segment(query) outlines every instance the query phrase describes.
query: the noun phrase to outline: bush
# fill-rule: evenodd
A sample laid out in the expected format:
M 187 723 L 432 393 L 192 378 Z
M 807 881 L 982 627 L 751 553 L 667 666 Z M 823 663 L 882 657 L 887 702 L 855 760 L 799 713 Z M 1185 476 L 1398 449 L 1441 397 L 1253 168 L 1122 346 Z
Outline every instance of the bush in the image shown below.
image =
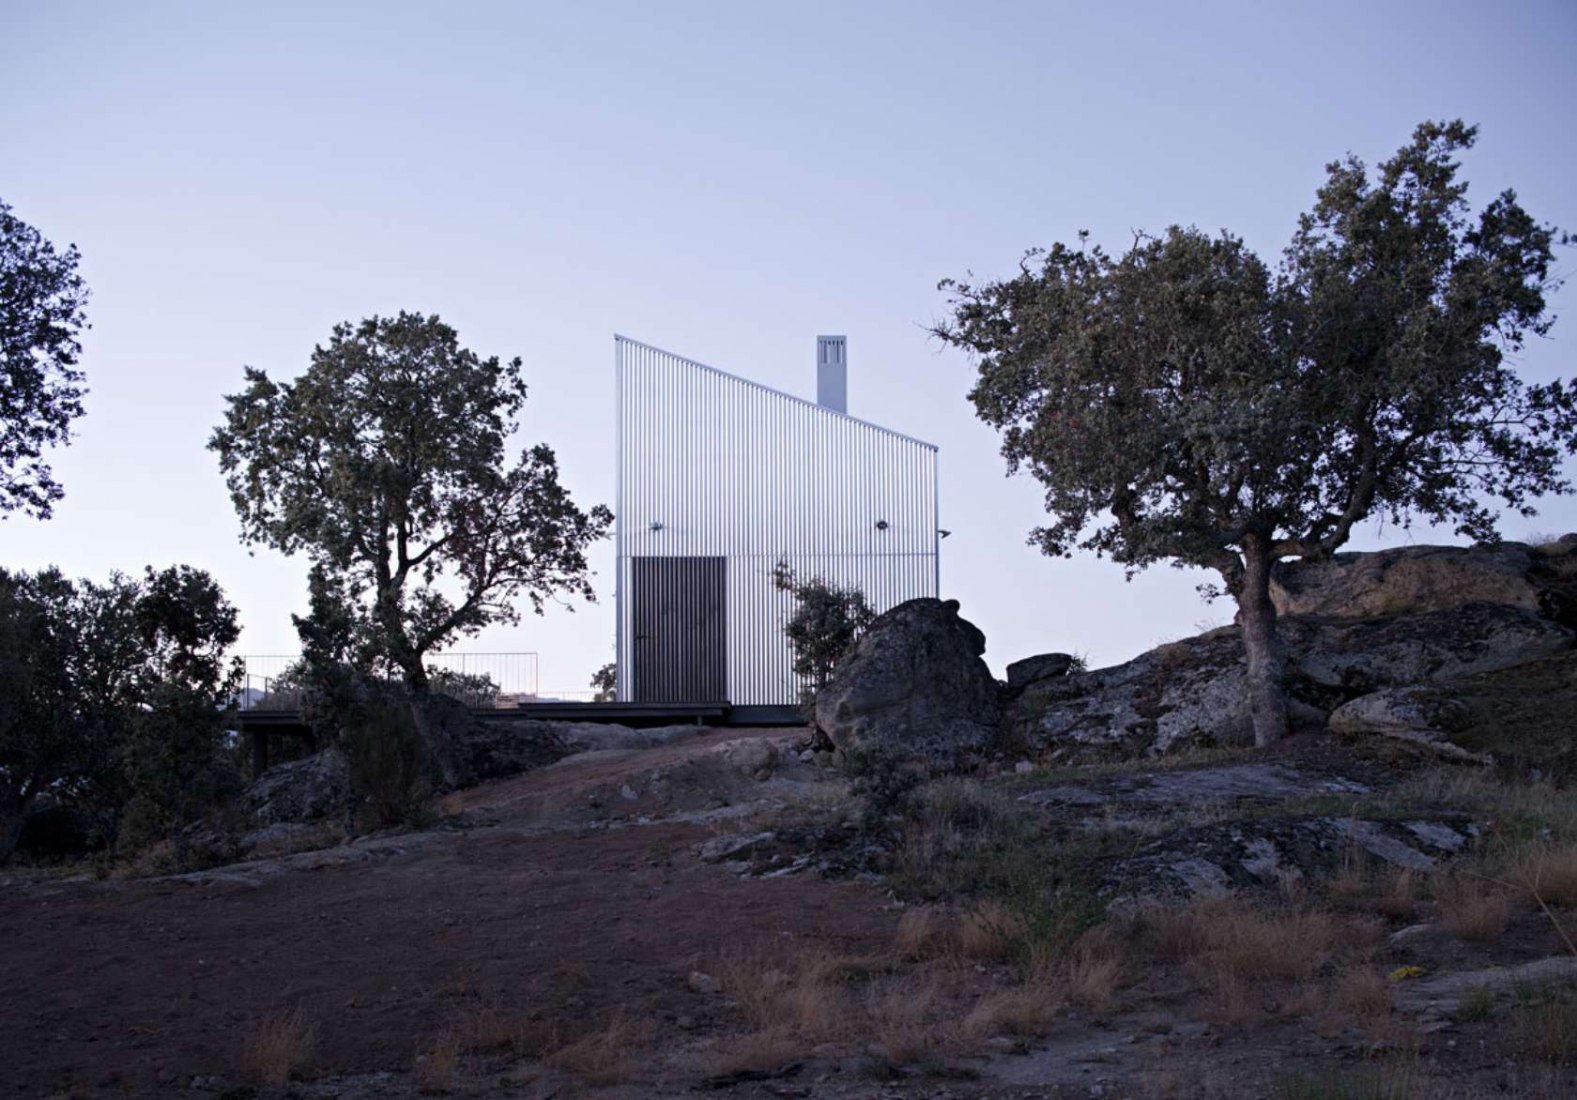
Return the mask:
M 870 831 L 879 830 L 895 817 L 907 816 L 913 810 L 912 795 L 924 779 L 924 773 L 914 764 L 892 747 L 877 744 L 852 745 L 845 754 L 845 770 L 850 779 L 852 791 L 862 802 L 862 826 Z
M 436 762 L 415 720 L 410 697 L 400 688 L 382 681 L 363 682 L 352 703 L 339 712 L 337 746 L 345 757 L 354 800 L 369 813 L 375 826 L 382 827 L 419 822 L 439 787 Z
M 794 653 L 793 670 L 803 681 L 800 692 L 801 704 L 809 713 L 816 697 L 829 680 L 838 662 L 876 616 L 860 589 L 837 587 L 818 577 L 801 581 L 785 561 L 778 561 L 771 576 L 776 589 L 791 594 L 795 600 L 795 609 L 783 628 Z
M 185 859 L 184 829 L 240 783 L 225 731 L 226 710 L 236 692 L 240 668 L 225 655 L 239 634 L 235 611 L 216 582 L 204 571 L 178 565 L 158 572 L 149 567 L 140 581 L 115 573 L 107 585 L 67 580 L 55 569 L 31 575 L 0 572 L 0 861 L 8 856 L 34 800 L 40 797 L 93 814 L 105 824 L 101 840 L 114 851 L 123 812 L 135 803 L 141 835 L 150 842 L 167 837 L 175 842 L 178 861 Z

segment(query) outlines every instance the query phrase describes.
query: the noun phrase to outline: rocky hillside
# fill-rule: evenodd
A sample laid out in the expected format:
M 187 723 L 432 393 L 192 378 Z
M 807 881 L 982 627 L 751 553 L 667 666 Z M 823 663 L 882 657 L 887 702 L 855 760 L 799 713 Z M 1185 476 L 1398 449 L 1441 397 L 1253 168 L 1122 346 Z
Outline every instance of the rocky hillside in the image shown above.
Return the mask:
M 1487 762 L 1482 726 L 1521 708 L 1530 733 L 1513 747 L 1516 766 L 1560 770 L 1572 767 L 1568 750 L 1536 735 L 1570 695 L 1577 668 L 1577 534 L 1537 547 L 1508 543 L 1486 548 L 1417 546 L 1375 553 L 1340 554 L 1320 564 L 1283 563 L 1272 592 L 1289 657 L 1288 689 L 1295 728 L 1354 736 L 1385 734 L 1451 757 Z M 841 745 L 903 742 L 917 728 L 927 732 L 911 749 L 939 766 L 964 755 L 1017 754 L 1032 760 L 1066 763 L 1153 757 L 1191 748 L 1248 744 L 1251 740 L 1240 633 L 1233 625 L 1160 646 L 1118 666 L 1084 671 L 1066 654 L 1043 654 L 1009 665 L 1007 682 L 988 689 L 983 637 L 957 614 L 957 605 L 915 600 L 879 619 L 844 664 L 818 709 L 817 720 Z

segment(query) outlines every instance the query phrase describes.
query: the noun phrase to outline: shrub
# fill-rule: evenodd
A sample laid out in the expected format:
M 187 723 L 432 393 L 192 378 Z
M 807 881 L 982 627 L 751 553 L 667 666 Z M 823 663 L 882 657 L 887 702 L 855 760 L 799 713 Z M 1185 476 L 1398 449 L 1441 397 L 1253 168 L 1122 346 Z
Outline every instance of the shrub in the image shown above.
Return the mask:
M 1015 946 L 1029 956 L 1060 951 L 1104 917 L 1105 905 L 1099 894 L 1100 863 L 1123 840 L 1105 832 L 1078 829 L 1058 830 L 1042 825 L 1028 809 L 1001 792 L 971 780 L 944 777 L 918 788 L 907 797 L 905 814 L 898 826 L 901 835 L 892 880 L 900 895 L 919 899 L 970 898 L 978 905 L 990 901 L 1012 915 L 1019 932 Z
M 650 1043 L 655 1029 L 650 1020 L 632 1020 L 621 1012 L 615 1014 L 605 1028 L 562 1047 L 545 1058 L 547 1065 L 574 1074 L 591 1084 L 616 1084 L 629 1080 L 635 1070 L 640 1052 Z
M 801 701 L 808 711 L 813 707 L 815 698 L 829 680 L 838 662 L 875 617 L 861 590 L 855 587 L 844 588 L 831 584 L 819 577 L 801 581 L 786 561 L 780 561 L 773 568 L 772 579 L 777 590 L 791 594 L 795 601 L 795 609 L 785 624 L 784 630 L 794 654 L 793 670 L 802 680 Z
M 418 728 L 409 702 L 402 690 L 389 684 L 367 684 L 360 698 L 340 717 L 338 746 L 346 758 L 348 775 L 353 794 L 378 826 L 417 823 L 436 792 L 436 765 L 430 749 Z
M 254 1021 L 245 1038 L 241 1058 L 241 1068 L 246 1075 L 259 1084 L 270 1085 L 283 1085 L 310 1065 L 315 1052 L 317 1033 L 316 1026 L 304 1009 L 299 1007 L 291 1012 Z
M 0 861 L 8 855 L 32 801 L 46 790 L 55 802 L 89 812 L 104 824 L 103 837 L 113 852 L 123 811 L 134 801 L 145 841 L 173 840 L 178 863 L 185 859 L 185 829 L 240 783 L 225 727 L 226 712 L 238 687 L 239 666 L 225 655 L 240 633 L 235 611 L 216 582 L 202 571 L 179 565 L 158 572 L 149 567 L 139 581 L 114 573 L 107 585 L 69 581 L 54 569 L 36 575 L 0 573 Z
M 895 817 L 907 815 L 911 810 L 911 795 L 922 783 L 924 776 L 920 768 L 893 748 L 878 744 L 853 745 L 845 754 L 845 772 L 849 776 L 851 790 L 861 801 L 861 819 L 863 827 L 871 831 L 879 830 Z
M 1451 934 L 1461 939 L 1472 941 L 1484 941 L 1499 935 L 1509 925 L 1512 915 L 1511 899 L 1502 887 L 1475 877 L 1462 874 L 1442 874 L 1435 877 L 1434 892 L 1439 907 L 1442 926 Z

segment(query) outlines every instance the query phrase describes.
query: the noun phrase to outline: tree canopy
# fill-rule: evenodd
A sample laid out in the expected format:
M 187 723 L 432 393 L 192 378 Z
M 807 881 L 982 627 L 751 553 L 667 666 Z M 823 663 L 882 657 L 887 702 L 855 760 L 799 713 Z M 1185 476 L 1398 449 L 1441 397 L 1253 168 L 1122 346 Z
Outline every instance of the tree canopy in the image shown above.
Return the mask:
M 1081 242 L 1028 252 L 1015 278 L 983 284 L 945 280 L 953 315 L 933 332 L 978 357 L 978 377 L 970 396 L 980 418 L 1001 431 L 1009 472 L 1027 471 L 1044 485 L 1051 522 L 1030 537 L 1051 556 L 1092 549 L 1136 570 L 1161 560 L 1217 570 L 1242 612 L 1256 740 L 1273 741 L 1287 726 L 1268 571 L 1279 558 L 1322 558 L 1346 542 L 1356 524 L 1377 512 L 1403 527 L 1416 517 L 1449 524 L 1479 541 L 1496 538 L 1496 504 L 1532 515 L 1531 498 L 1571 491 L 1562 458 L 1577 449 L 1577 385 L 1560 381 L 1528 386 L 1517 377 L 1507 357 L 1550 330 L 1553 246 L 1569 239 L 1531 217 L 1508 190 L 1472 215 L 1456 156 L 1475 142 L 1476 128 L 1453 122 L 1419 125 L 1411 141 L 1372 173 L 1356 156 L 1335 162 L 1274 270 L 1233 235 L 1174 226 L 1158 237 L 1141 234 L 1120 258 Z
M 208 801 L 237 779 L 233 762 L 225 759 L 224 721 L 238 685 L 240 668 L 226 653 L 239 635 L 235 611 L 210 575 L 183 565 L 156 572 L 150 567 L 140 581 L 115 573 L 106 584 L 69 580 L 53 568 L 34 574 L 0 572 L 0 862 L 15 845 L 23 819 L 40 795 L 94 811 L 107 818 L 108 841 L 113 841 L 122 809 L 134 804 L 145 826 L 166 834 L 189 822 Z
M 775 589 L 791 594 L 795 601 L 795 608 L 783 626 L 793 654 L 792 669 L 802 680 L 801 699 L 808 711 L 816 697 L 829 681 L 839 661 L 858 637 L 877 616 L 858 587 L 840 587 L 820 577 L 800 578 L 785 560 L 774 565 L 772 578 Z
M 84 309 L 89 293 L 77 270 L 80 257 L 74 244 L 59 252 L 39 231 L 14 216 L 11 207 L 0 200 L 0 519 L 15 511 L 46 519 L 64 493 L 42 456 L 45 449 L 68 441 L 71 422 L 82 414 L 83 373 L 76 369 L 81 349 L 78 335 L 86 326 Z
M 613 516 L 603 505 L 582 511 L 560 483 L 554 451 L 538 443 L 506 465 L 507 445 L 526 397 L 520 360 L 484 359 L 460 346 L 455 331 L 435 316 L 404 313 L 335 326 L 328 345 L 315 348 L 307 371 L 293 382 L 274 382 L 261 370 L 246 368 L 246 389 L 229 397 L 225 421 L 211 437 L 240 519 L 242 541 L 310 555 L 315 569 L 314 615 L 338 599 L 349 618 L 333 628 L 348 641 L 352 633 L 401 673 L 414 691 L 428 688 L 423 656 L 459 636 L 474 633 L 489 623 L 517 621 L 516 600 L 525 599 L 540 613 L 546 600 L 565 592 L 594 599 L 585 549 L 606 533 Z

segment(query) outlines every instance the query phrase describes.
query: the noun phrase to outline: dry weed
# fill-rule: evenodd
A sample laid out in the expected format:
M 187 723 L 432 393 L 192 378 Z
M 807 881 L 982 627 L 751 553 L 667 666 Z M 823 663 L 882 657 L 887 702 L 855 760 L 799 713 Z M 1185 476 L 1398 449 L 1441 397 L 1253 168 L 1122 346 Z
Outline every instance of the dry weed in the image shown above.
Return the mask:
M 872 1039 L 892 1065 L 910 1064 L 933 1055 L 947 1045 L 948 1035 L 933 1021 L 940 995 L 939 985 L 933 974 L 916 974 L 870 990 L 865 1001 Z
M 440 1092 L 446 1091 L 454 1085 L 461 1059 L 462 1049 L 460 1041 L 451 1031 L 438 1038 L 429 1049 L 417 1056 L 414 1074 L 418 1084 L 423 1090 Z
M 950 938 L 944 919 L 934 907 L 917 907 L 908 909 L 901 916 L 895 936 L 895 949 L 900 958 L 914 961 L 943 954 L 947 950 Z
M 301 1006 L 290 1012 L 259 1020 L 252 1024 L 245 1039 L 241 1055 L 241 1069 L 246 1076 L 260 1084 L 269 1085 L 283 1085 L 307 1068 L 315 1053 L 317 1030 L 315 1023 Z
M 635 1071 L 641 1053 L 650 1043 L 655 1028 L 649 1020 L 631 1020 L 620 1012 L 615 1014 L 606 1028 L 556 1050 L 543 1059 L 549 1066 L 571 1073 L 591 1084 L 617 1084 L 629 1080 Z
M 489 1005 L 482 1005 L 469 1012 L 459 1015 L 450 1024 L 449 1033 L 453 1035 L 461 1051 L 466 1053 L 501 1049 L 515 1046 L 520 1030 L 515 1020 Z
M 1340 1009 L 1356 1018 L 1367 1034 L 1392 1015 L 1393 989 L 1385 974 L 1370 968 L 1361 968 L 1347 971 L 1335 983 L 1335 1002 Z
M 841 987 L 853 979 L 869 973 L 873 965 L 867 960 L 853 959 L 824 952 L 811 952 L 792 962 L 790 970 L 746 959 L 733 960 L 723 969 L 723 985 L 743 1015 L 757 1032 L 794 1036 L 808 1042 L 821 1041 L 835 1033 L 847 1009 Z
M 1098 1014 L 1111 1013 L 1117 1006 L 1116 992 L 1122 969 L 1122 959 L 1112 926 L 1101 926 L 1084 935 L 1075 946 L 1072 956 L 1063 967 L 1063 981 L 1069 999 L 1088 1011 Z
M 706 1066 L 707 1076 L 728 1077 L 739 1074 L 770 1073 L 801 1059 L 806 1044 L 786 1033 L 774 1030 L 759 1030 L 724 1040 Z
M 1192 906 L 1181 909 L 1154 907 L 1147 908 L 1138 916 L 1139 938 L 1146 952 L 1160 962 L 1176 964 L 1194 958 L 1206 950 L 1208 942 L 1205 932 L 1211 905 L 1207 903 L 1197 903 Z
M 1252 985 L 1237 975 L 1229 972 L 1224 972 L 1216 975 L 1213 995 L 1206 1009 L 1206 1016 L 1218 1024 L 1233 1028 L 1242 1028 L 1265 1021 L 1268 1015 L 1264 1002 Z
M 1312 983 L 1298 983 L 1277 1005 L 1278 1015 L 1284 1019 L 1298 1019 L 1310 1017 L 1328 1016 L 1329 1000 L 1329 990 Z
M 975 959 L 1001 959 L 1010 956 L 1025 936 L 1027 927 L 1023 918 L 995 901 L 985 901 L 964 915 L 957 928 L 957 941 L 959 950 L 965 957 Z
M 1475 876 L 1446 874 L 1435 876 L 1434 893 L 1440 909 L 1441 925 L 1451 934 L 1461 939 L 1473 941 L 1484 941 L 1502 933 L 1509 924 L 1512 916 L 1511 900 L 1503 887 Z
M 1417 911 L 1419 882 L 1417 874 L 1411 870 L 1398 868 L 1391 871 L 1383 880 L 1378 902 L 1379 912 L 1393 920 L 1412 921 Z
M 1568 845 L 1559 847 L 1541 846 L 1525 853 L 1516 860 L 1514 870 L 1517 881 L 1525 885 L 1531 894 L 1550 905 L 1566 908 L 1577 908 L 1577 846 Z
M 1239 978 L 1308 978 L 1329 958 L 1336 940 L 1337 925 L 1330 915 L 1316 911 L 1262 911 L 1237 901 L 1210 904 L 1200 918 L 1206 920 L 1203 930 L 1208 946 L 1206 956 L 1214 966 Z
M 979 999 L 963 1021 L 962 1033 L 969 1038 L 978 1040 L 1000 1035 L 1038 1036 L 1049 1030 L 1062 1004 L 1062 996 L 1049 981 L 1032 977 L 1022 985 L 985 994 Z
M 1549 997 L 1517 1009 L 1514 1014 L 1511 1041 L 1516 1052 L 1524 1057 L 1561 1066 L 1577 1064 L 1577 1003 Z
M 1388 938 L 1389 930 L 1385 921 L 1376 916 L 1353 916 L 1341 922 L 1338 935 L 1338 943 L 1351 954 L 1356 950 L 1374 948 Z

